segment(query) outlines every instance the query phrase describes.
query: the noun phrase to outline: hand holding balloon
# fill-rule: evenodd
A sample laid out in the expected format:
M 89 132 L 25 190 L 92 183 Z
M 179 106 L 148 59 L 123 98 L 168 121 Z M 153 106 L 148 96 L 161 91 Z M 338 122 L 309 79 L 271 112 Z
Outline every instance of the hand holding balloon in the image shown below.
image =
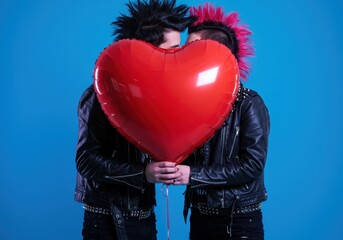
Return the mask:
M 174 183 L 174 179 L 180 177 L 179 169 L 177 168 L 175 163 L 171 162 L 151 162 L 146 165 L 145 171 L 146 177 L 148 182 L 153 183 L 159 183 L 170 184 Z
M 187 185 L 189 183 L 190 175 L 190 167 L 186 165 L 177 165 L 178 171 L 180 175 L 176 178 L 173 180 L 173 184 L 176 185 Z

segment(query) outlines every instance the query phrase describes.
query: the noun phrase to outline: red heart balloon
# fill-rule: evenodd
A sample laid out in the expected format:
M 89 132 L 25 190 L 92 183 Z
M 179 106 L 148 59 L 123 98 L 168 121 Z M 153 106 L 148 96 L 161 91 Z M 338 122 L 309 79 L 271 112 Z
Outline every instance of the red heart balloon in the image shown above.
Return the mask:
M 178 49 L 168 50 L 162 49 L 145 42 L 137 40 L 121 40 L 110 45 L 99 55 L 94 72 L 94 84 L 97 95 L 103 109 L 113 126 L 127 139 L 156 160 L 161 161 L 181 162 L 198 147 L 205 143 L 223 123 L 230 112 L 235 99 L 239 84 L 239 69 L 235 58 L 227 47 L 212 40 L 203 40 L 195 41 Z

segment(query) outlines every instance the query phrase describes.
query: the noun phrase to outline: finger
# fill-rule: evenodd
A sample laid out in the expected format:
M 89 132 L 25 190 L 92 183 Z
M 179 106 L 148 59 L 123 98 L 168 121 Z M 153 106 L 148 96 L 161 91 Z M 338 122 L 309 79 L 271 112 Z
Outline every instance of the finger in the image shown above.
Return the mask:
M 178 172 L 178 169 L 174 167 L 175 168 L 171 168 L 170 167 L 166 168 L 161 168 L 161 173 L 165 173 L 166 174 L 170 173 L 174 173 Z
M 173 174 L 178 172 L 176 168 L 165 168 L 157 167 L 159 168 L 154 168 L 153 173 L 156 175 L 169 174 Z
M 168 179 L 158 178 L 158 180 L 157 178 L 155 182 L 160 183 L 169 184 L 173 184 L 173 182 L 174 184 L 173 179 Z
M 174 183 L 173 180 L 165 180 L 160 183 L 168 184 L 169 184 L 169 185 Z
M 173 185 L 184 185 L 183 179 L 181 178 L 177 178 L 179 179 L 174 179 L 173 181 Z
M 173 181 L 173 185 L 180 185 L 181 183 L 180 179 L 174 179 Z
M 179 173 L 174 173 L 170 174 L 161 174 L 157 177 L 161 180 L 172 180 L 180 177 L 182 175 Z
M 159 162 L 158 166 L 161 167 L 165 168 L 166 167 L 176 167 L 176 164 L 172 162 L 169 162 L 165 161 L 163 162 Z
M 172 168 L 168 167 L 169 168 L 158 168 L 156 169 L 156 173 L 163 174 L 169 174 L 176 173 L 177 171 L 177 169 L 176 168 Z

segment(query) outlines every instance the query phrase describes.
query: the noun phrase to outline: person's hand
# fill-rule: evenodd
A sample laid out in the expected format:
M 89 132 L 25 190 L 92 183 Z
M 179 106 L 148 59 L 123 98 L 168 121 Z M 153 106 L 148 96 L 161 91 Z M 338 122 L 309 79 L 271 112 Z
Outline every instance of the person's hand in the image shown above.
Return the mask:
M 178 171 L 180 174 L 181 175 L 177 178 L 173 180 L 173 185 L 187 185 L 189 183 L 190 173 L 190 167 L 186 165 L 177 165 Z
M 171 162 L 151 162 L 146 165 L 145 171 L 146 177 L 148 182 L 153 183 L 158 183 L 171 184 L 175 182 L 173 180 L 179 177 L 180 177 L 180 173 L 179 173 L 175 163 Z

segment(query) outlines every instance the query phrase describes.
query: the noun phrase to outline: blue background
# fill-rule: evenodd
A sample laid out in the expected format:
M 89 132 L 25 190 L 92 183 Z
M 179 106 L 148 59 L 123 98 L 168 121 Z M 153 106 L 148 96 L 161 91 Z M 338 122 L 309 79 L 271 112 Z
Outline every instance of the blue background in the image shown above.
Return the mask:
M 100 51 L 112 41 L 110 24 L 125 8 L 124 1 L 104 0 L 100 1 L 76 0 L 72 1 L 14 0 L 0 0 L 0 77 L 1 81 L 0 142 L 0 239 L 80 239 L 83 211 L 81 205 L 73 201 L 73 195 L 76 172 L 74 161 L 77 127 L 76 109 L 80 95 L 91 82 L 94 63 Z M 267 165 L 265 170 L 269 199 L 263 205 L 266 239 L 338 239 L 340 235 L 343 210 L 342 203 L 342 158 L 339 153 L 342 149 L 342 108 L 341 104 L 343 40 L 342 2 L 337 0 L 290 0 L 286 1 L 264 0 L 213 0 L 214 5 L 224 5 L 226 12 L 239 11 L 243 21 L 249 24 L 254 33 L 253 37 L 256 49 L 256 57 L 252 59 L 253 69 L 247 86 L 257 90 L 263 97 L 270 111 L 272 127 Z M 170 187 L 170 199 L 171 239 L 187 239 L 189 226 L 182 221 L 183 187 Z M 166 215 L 165 198 L 159 190 L 161 186 L 157 184 L 157 196 L 159 203 L 157 209 L 159 239 L 166 239 Z M 178 0 L 179 4 L 198 5 L 205 1 Z

